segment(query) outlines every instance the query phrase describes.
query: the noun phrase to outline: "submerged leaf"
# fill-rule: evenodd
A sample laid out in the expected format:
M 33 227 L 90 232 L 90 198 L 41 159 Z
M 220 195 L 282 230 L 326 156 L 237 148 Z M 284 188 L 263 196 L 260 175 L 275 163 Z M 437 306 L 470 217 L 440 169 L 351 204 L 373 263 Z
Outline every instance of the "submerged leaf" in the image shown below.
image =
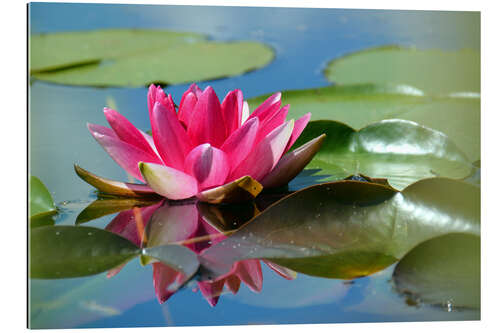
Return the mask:
M 435 176 L 440 176 L 458 179 L 462 179 L 470 173 L 472 165 L 451 140 L 442 133 L 425 127 L 409 121 L 395 119 L 378 122 L 357 131 L 346 125 L 335 121 L 311 121 L 295 144 L 299 145 L 322 133 L 327 134 L 322 147 L 309 164 L 309 168 L 322 168 L 322 174 L 330 175 L 333 180 L 343 179 L 351 175 L 363 174 L 369 177 L 378 178 L 386 178 L 391 186 L 397 189 L 402 189 L 418 180 Z
M 465 307 L 478 308 L 480 304 L 480 238 L 475 235 L 454 233 L 434 238 L 420 244 L 403 257 L 394 270 L 393 277 L 397 291 L 416 301 L 444 306 L 448 310 L 455 308 Z
M 399 192 L 380 184 L 356 181 L 342 181 L 312 186 L 283 198 L 265 210 L 231 236 L 208 249 L 200 258 L 203 265 L 211 270 L 212 276 L 226 273 L 234 262 L 247 259 L 267 259 L 296 271 L 315 276 L 349 279 L 370 274 L 387 267 L 422 241 L 451 232 L 460 232 L 479 235 L 479 188 L 466 183 L 442 178 L 433 178 L 420 181 Z
M 46 226 L 30 230 L 30 278 L 54 279 L 94 275 L 115 267 L 138 255 L 140 251 L 135 245 L 126 239 L 111 232 L 96 228 L 90 227 L 60 226 Z

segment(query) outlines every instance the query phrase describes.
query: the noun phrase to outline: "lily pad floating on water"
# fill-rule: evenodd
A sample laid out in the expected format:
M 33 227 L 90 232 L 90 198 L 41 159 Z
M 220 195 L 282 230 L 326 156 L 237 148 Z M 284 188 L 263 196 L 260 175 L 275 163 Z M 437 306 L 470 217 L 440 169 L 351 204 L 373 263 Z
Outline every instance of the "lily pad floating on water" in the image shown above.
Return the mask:
M 206 40 L 206 37 L 200 34 L 162 30 L 124 29 L 102 29 L 104 30 L 82 31 L 49 33 L 30 36 L 31 55 L 30 60 L 30 68 L 32 72 L 42 72 L 59 70 L 100 61 L 104 59 L 112 59 L 133 54 L 139 52 L 152 52 L 160 48 L 173 48 L 185 44 Z
M 201 35 L 168 31 L 115 29 L 117 30 L 100 30 L 84 32 L 58 33 L 31 36 L 31 52 L 30 63 L 31 74 L 38 79 L 59 84 L 93 86 L 145 86 L 152 83 L 177 84 L 238 75 L 264 66 L 273 60 L 274 54 L 270 47 L 258 42 L 244 41 L 225 42 L 207 41 Z
M 413 121 L 444 133 L 466 154 L 471 162 L 480 158 L 480 101 L 479 97 L 453 96 L 431 96 L 423 95 L 417 90 L 411 87 L 403 85 L 363 83 L 364 84 L 337 85 L 311 89 L 284 91 L 282 95 L 283 104 L 290 104 L 289 118 L 297 118 L 306 112 L 311 112 L 311 120 L 335 120 L 346 124 L 356 129 L 364 127 L 371 123 L 386 119 L 398 118 Z M 263 102 L 268 95 L 253 98 L 248 100 L 249 105 L 252 110 Z
M 327 66 L 324 73 L 328 80 L 337 84 L 346 84 L 367 83 L 405 85 L 414 87 L 426 94 L 437 95 L 456 93 L 480 93 L 480 52 L 470 49 L 464 49 L 459 51 L 425 50 L 412 49 L 395 46 L 385 46 L 360 51 L 332 60 Z
M 201 263 L 201 280 L 227 273 L 235 262 L 248 259 L 264 259 L 296 271 L 315 276 L 348 279 L 371 274 L 388 266 L 404 256 L 413 247 L 431 238 L 450 233 L 464 233 L 479 236 L 480 228 L 480 188 L 467 183 L 443 178 L 433 178 L 420 181 L 399 192 L 385 185 L 374 183 L 348 180 L 312 186 L 283 198 L 266 209 L 226 239 L 209 248 L 197 257 L 189 249 L 175 243 L 196 229 L 189 226 L 174 233 L 166 221 L 197 221 L 196 206 L 162 207 L 156 211 L 146 230 L 148 248 L 141 250 L 128 240 L 108 231 L 90 227 L 74 226 L 53 226 L 36 228 L 31 231 L 31 266 L 30 276 L 34 278 L 59 278 L 91 275 L 113 268 L 139 255 L 148 263 L 153 258 L 184 274 L 187 280 L 194 275 Z
M 29 187 L 30 187 L 29 204 L 30 221 L 36 223 L 57 213 L 57 210 L 50 193 L 41 180 L 34 176 L 30 176 Z
M 142 250 L 128 240 L 112 232 L 92 227 L 60 225 L 62 226 L 48 226 L 32 229 L 30 233 L 30 278 L 52 279 L 78 277 L 94 275 L 116 267 L 140 255 L 152 257 L 180 272 L 190 278 L 197 270 L 198 262 L 195 255 L 188 249 L 179 245 L 168 245 L 150 248 Z
M 101 229 L 90 227 L 58 226 L 46 226 L 30 230 L 30 278 L 64 278 L 93 275 L 114 267 L 138 255 L 140 251 L 137 247 L 126 239 L 113 233 Z
M 421 179 L 438 176 L 456 179 L 463 179 L 469 175 L 473 166 L 451 140 L 442 133 L 406 120 L 393 119 L 374 123 L 357 131 L 342 123 L 326 120 L 310 122 L 295 144 L 300 145 L 322 133 L 327 134 L 322 147 L 309 164 L 308 168 L 321 168 L 320 174 L 329 175 L 331 180 L 340 180 L 352 175 L 362 174 L 374 178 L 386 178 L 391 186 L 399 190 Z
M 454 233 L 431 239 L 420 244 L 403 257 L 394 270 L 393 277 L 396 288 L 399 292 L 408 296 L 414 300 L 442 306 L 450 310 L 463 307 L 476 308 L 480 307 L 480 239 L 477 235 Z
M 437 236 L 450 233 L 465 233 L 478 236 L 480 231 L 480 189 L 467 183 L 443 178 L 433 178 L 420 181 L 398 192 L 386 186 L 369 182 L 343 181 L 316 185 L 287 196 L 269 207 L 231 236 L 208 249 L 200 257 L 201 264 L 210 271 L 207 275 L 225 274 L 234 262 L 247 259 L 266 259 L 304 274 L 333 278 L 350 279 L 374 273 L 394 263 L 417 244 Z

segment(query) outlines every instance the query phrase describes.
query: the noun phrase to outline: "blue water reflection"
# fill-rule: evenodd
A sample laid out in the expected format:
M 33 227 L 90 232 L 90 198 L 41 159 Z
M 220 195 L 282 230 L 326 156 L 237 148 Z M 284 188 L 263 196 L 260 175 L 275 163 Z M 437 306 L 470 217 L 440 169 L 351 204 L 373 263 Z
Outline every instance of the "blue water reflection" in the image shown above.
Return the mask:
M 30 7 L 31 33 L 112 28 L 144 28 L 167 29 L 205 33 L 215 40 L 258 40 L 271 45 L 276 51 L 276 59 L 265 68 L 236 77 L 200 83 L 201 88 L 211 84 L 221 98 L 230 89 L 241 88 L 246 98 L 282 90 L 327 86 L 322 70 L 327 61 L 347 53 L 374 46 L 389 44 L 444 49 L 479 48 L 479 13 L 387 11 L 226 7 L 160 6 L 32 3 Z M 211 308 L 199 293 L 186 288 L 177 293 L 162 306 L 157 303 L 151 281 L 151 266 L 143 267 L 135 260 L 128 264 L 121 273 L 109 280 L 102 274 L 94 277 L 49 281 L 31 280 L 31 327 L 99 327 L 300 323 L 479 319 L 478 311 L 454 311 L 449 313 L 437 308 L 407 306 L 403 298 L 392 291 L 390 283 L 391 267 L 373 276 L 355 280 L 353 284 L 301 275 L 295 280 L 287 282 L 263 265 L 264 283 L 262 293 L 254 294 L 244 285 L 237 295 L 224 294 L 216 307 Z M 93 189 L 74 175 L 73 162 L 108 178 L 126 180 L 127 176 L 102 150 L 89 134 L 85 123 L 105 124 L 102 108 L 112 97 L 120 112 L 140 128 L 146 130 L 150 128 L 146 105 L 146 89 L 70 87 L 33 82 L 30 92 L 30 173 L 40 178 L 52 192 L 54 199 L 63 209 L 56 224 L 73 224 L 77 215 L 95 196 Z M 167 88 L 178 103 L 187 84 Z M 108 216 L 93 222 L 95 226 L 105 226 L 113 218 Z

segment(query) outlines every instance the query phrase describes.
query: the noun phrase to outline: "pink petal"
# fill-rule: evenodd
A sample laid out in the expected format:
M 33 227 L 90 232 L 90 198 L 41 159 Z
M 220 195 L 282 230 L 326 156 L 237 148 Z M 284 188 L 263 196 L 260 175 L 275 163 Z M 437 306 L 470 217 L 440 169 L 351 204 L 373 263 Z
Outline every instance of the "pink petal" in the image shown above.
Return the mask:
M 258 107 L 255 110 L 250 116 L 250 118 L 257 117 L 262 121 L 266 117 L 280 109 L 281 101 L 281 92 L 277 92 L 268 98 Z
M 261 184 L 266 188 L 279 187 L 285 185 L 299 174 L 319 150 L 326 135 L 324 134 L 311 140 L 293 151 L 286 154 L 282 157 L 272 171 L 261 180 Z
M 288 280 L 292 280 L 296 278 L 298 274 L 294 271 L 287 268 L 266 260 L 262 261 L 270 268 L 278 274 L 284 278 Z
M 173 110 L 175 114 L 176 112 L 176 106 L 173 100 L 171 95 L 169 94 L 167 97 L 167 102 L 166 107 Z
M 141 162 L 162 163 L 160 159 L 155 155 L 153 155 L 142 150 L 121 140 L 115 136 L 106 135 L 107 131 L 103 132 L 101 127 L 92 124 L 88 124 L 89 131 L 117 164 L 134 177 L 140 181 L 144 181 L 138 168 L 138 163 Z
M 255 117 L 246 122 L 246 123 L 235 131 L 228 137 L 224 143 L 221 148 L 227 155 L 229 161 L 233 169 L 241 163 L 247 156 L 252 149 L 254 145 L 255 140 L 259 126 L 259 121 L 257 117 Z
M 292 134 L 286 148 L 285 149 L 285 153 L 290 149 L 307 125 L 311 117 L 311 113 L 309 112 L 297 120 L 295 121 L 294 128 L 292 132 Z
M 104 126 L 99 125 L 95 124 L 87 123 L 87 128 L 92 132 L 90 133 L 94 132 L 99 133 L 99 134 L 109 136 L 114 138 L 119 139 L 119 138 L 113 130 Z
M 240 285 L 241 281 L 238 277 L 234 275 L 231 275 L 227 277 L 225 283 L 229 290 L 234 294 L 235 294 L 238 292 Z
M 271 115 L 264 120 L 260 126 L 258 132 L 255 142 L 258 143 L 273 130 L 284 123 L 286 119 L 290 106 L 286 105 L 277 112 L 275 114 Z
M 209 303 L 213 308 L 217 303 L 219 298 L 219 297 L 222 293 L 225 281 L 224 279 L 213 282 L 204 281 L 202 282 L 198 282 L 198 285 L 201 292 L 204 297 Z
M 157 193 L 172 200 L 177 200 L 189 198 L 198 193 L 198 187 L 197 180 L 193 177 L 183 172 L 164 165 L 149 163 L 140 163 L 139 168 L 148 185 Z
M 184 281 L 184 275 L 170 267 L 160 262 L 152 263 L 153 271 L 153 283 L 158 301 L 161 305 L 170 298 L 178 289 L 182 284 L 183 279 Z
M 240 126 L 241 122 L 242 111 L 243 105 L 243 96 L 242 91 L 238 89 L 229 92 L 224 99 L 221 105 L 223 119 L 225 124 L 226 132 L 226 137 L 230 135 L 233 132 Z
M 263 280 L 262 272 L 261 268 L 260 261 L 256 259 L 252 259 L 250 260 L 246 260 L 236 263 L 238 266 L 236 270 L 236 274 L 251 290 L 255 292 L 259 292 L 262 290 Z
M 194 113 L 194 109 L 198 100 L 195 94 L 192 92 L 188 90 L 189 91 L 186 91 L 182 97 L 179 107 L 178 118 L 181 123 L 187 128 L 190 122 L 191 117 Z
M 190 91 L 194 93 L 195 94 L 198 99 L 202 93 L 202 90 L 194 83 L 192 83 L 188 89 Z
M 138 148 L 153 155 L 155 154 L 154 150 L 150 146 L 149 144 L 139 130 L 122 115 L 116 111 L 112 109 L 108 108 L 104 108 L 104 113 L 107 120 L 110 125 L 118 137 L 123 141 L 137 147 Z
M 162 88 L 159 85 L 158 87 L 152 84 L 151 84 L 148 91 L 148 107 L 150 119 L 152 119 L 152 117 L 151 117 L 155 103 L 158 102 L 166 107 L 172 106 L 173 107 L 174 106 L 171 97 L 169 98 L 166 96 Z
M 202 92 L 200 88 L 194 83 L 184 92 L 180 102 L 179 109 L 178 117 L 182 124 L 187 128 L 190 122 L 191 117 L 193 114 L 194 108 L 198 100 L 198 99 Z
M 258 181 L 259 181 L 269 173 L 279 161 L 291 135 L 293 128 L 293 120 L 290 120 L 272 131 L 259 143 L 254 148 L 247 157 L 231 174 L 229 181 L 248 175 Z
M 178 120 L 174 109 L 168 108 L 157 102 L 156 102 L 154 106 L 151 120 L 153 137 L 156 146 L 161 157 L 166 165 L 180 170 L 184 170 L 184 161 L 187 154 L 188 154 L 192 147 L 190 140 L 185 130 Z
M 213 89 L 209 85 L 200 96 L 194 110 L 194 114 L 191 118 L 188 128 L 188 133 L 194 145 L 199 145 L 204 143 L 208 143 L 217 148 L 221 146 L 225 139 L 225 129 L 221 111 L 221 107 L 218 98 Z
M 151 148 L 158 157 L 160 160 L 161 158 L 156 147 L 154 143 L 154 140 L 152 136 L 140 130 L 139 130 L 140 132 L 143 136 Z
M 148 109 L 150 117 L 151 119 L 151 115 L 153 108 L 154 104 L 156 101 L 156 86 L 153 84 L 151 84 L 148 89 L 147 99 Z
M 230 170 L 230 166 L 226 154 L 221 150 L 213 147 L 206 143 L 207 144 L 202 144 L 194 148 L 187 156 L 185 162 L 185 171 L 189 174 L 193 175 L 198 181 L 199 186 L 199 190 L 224 184 Z

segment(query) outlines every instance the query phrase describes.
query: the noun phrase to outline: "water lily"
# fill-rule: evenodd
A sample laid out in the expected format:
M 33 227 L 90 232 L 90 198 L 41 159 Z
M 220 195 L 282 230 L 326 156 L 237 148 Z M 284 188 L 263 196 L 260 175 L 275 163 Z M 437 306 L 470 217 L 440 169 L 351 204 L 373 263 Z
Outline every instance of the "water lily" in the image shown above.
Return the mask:
M 311 116 L 309 112 L 297 120 L 286 120 L 290 105 L 281 106 L 281 93 L 273 94 L 251 113 L 241 91 L 237 89 L 229 92 L 221 103 L 210 85 L 204 91 L 194 83 L 183 95 L 178 108 L 170 95 L 166 95 L 160 86 L 150 85 L 147 101 L 152 131 L 152 136 L 138 129 L 116 110 L 105 108 L 104 113 L 111 128 L 88 123 L 90 132 L 112 158 L 129 174 L 146 185 L 123 183 L 100 178 L 77 167 L 77 173 L 85 180 L 102 191 L 126 195 L 140 195 L 153 192 L 169 199 L 178 200 L 196 196 L 199 200 L 216 203 L 246 200 L 255 196 L 265 187 L 277 187 L 285 185 L 303 169 L 319 149 L 325 135 L 316 138 L 291 152 L 287 153 L 305 128 Z

